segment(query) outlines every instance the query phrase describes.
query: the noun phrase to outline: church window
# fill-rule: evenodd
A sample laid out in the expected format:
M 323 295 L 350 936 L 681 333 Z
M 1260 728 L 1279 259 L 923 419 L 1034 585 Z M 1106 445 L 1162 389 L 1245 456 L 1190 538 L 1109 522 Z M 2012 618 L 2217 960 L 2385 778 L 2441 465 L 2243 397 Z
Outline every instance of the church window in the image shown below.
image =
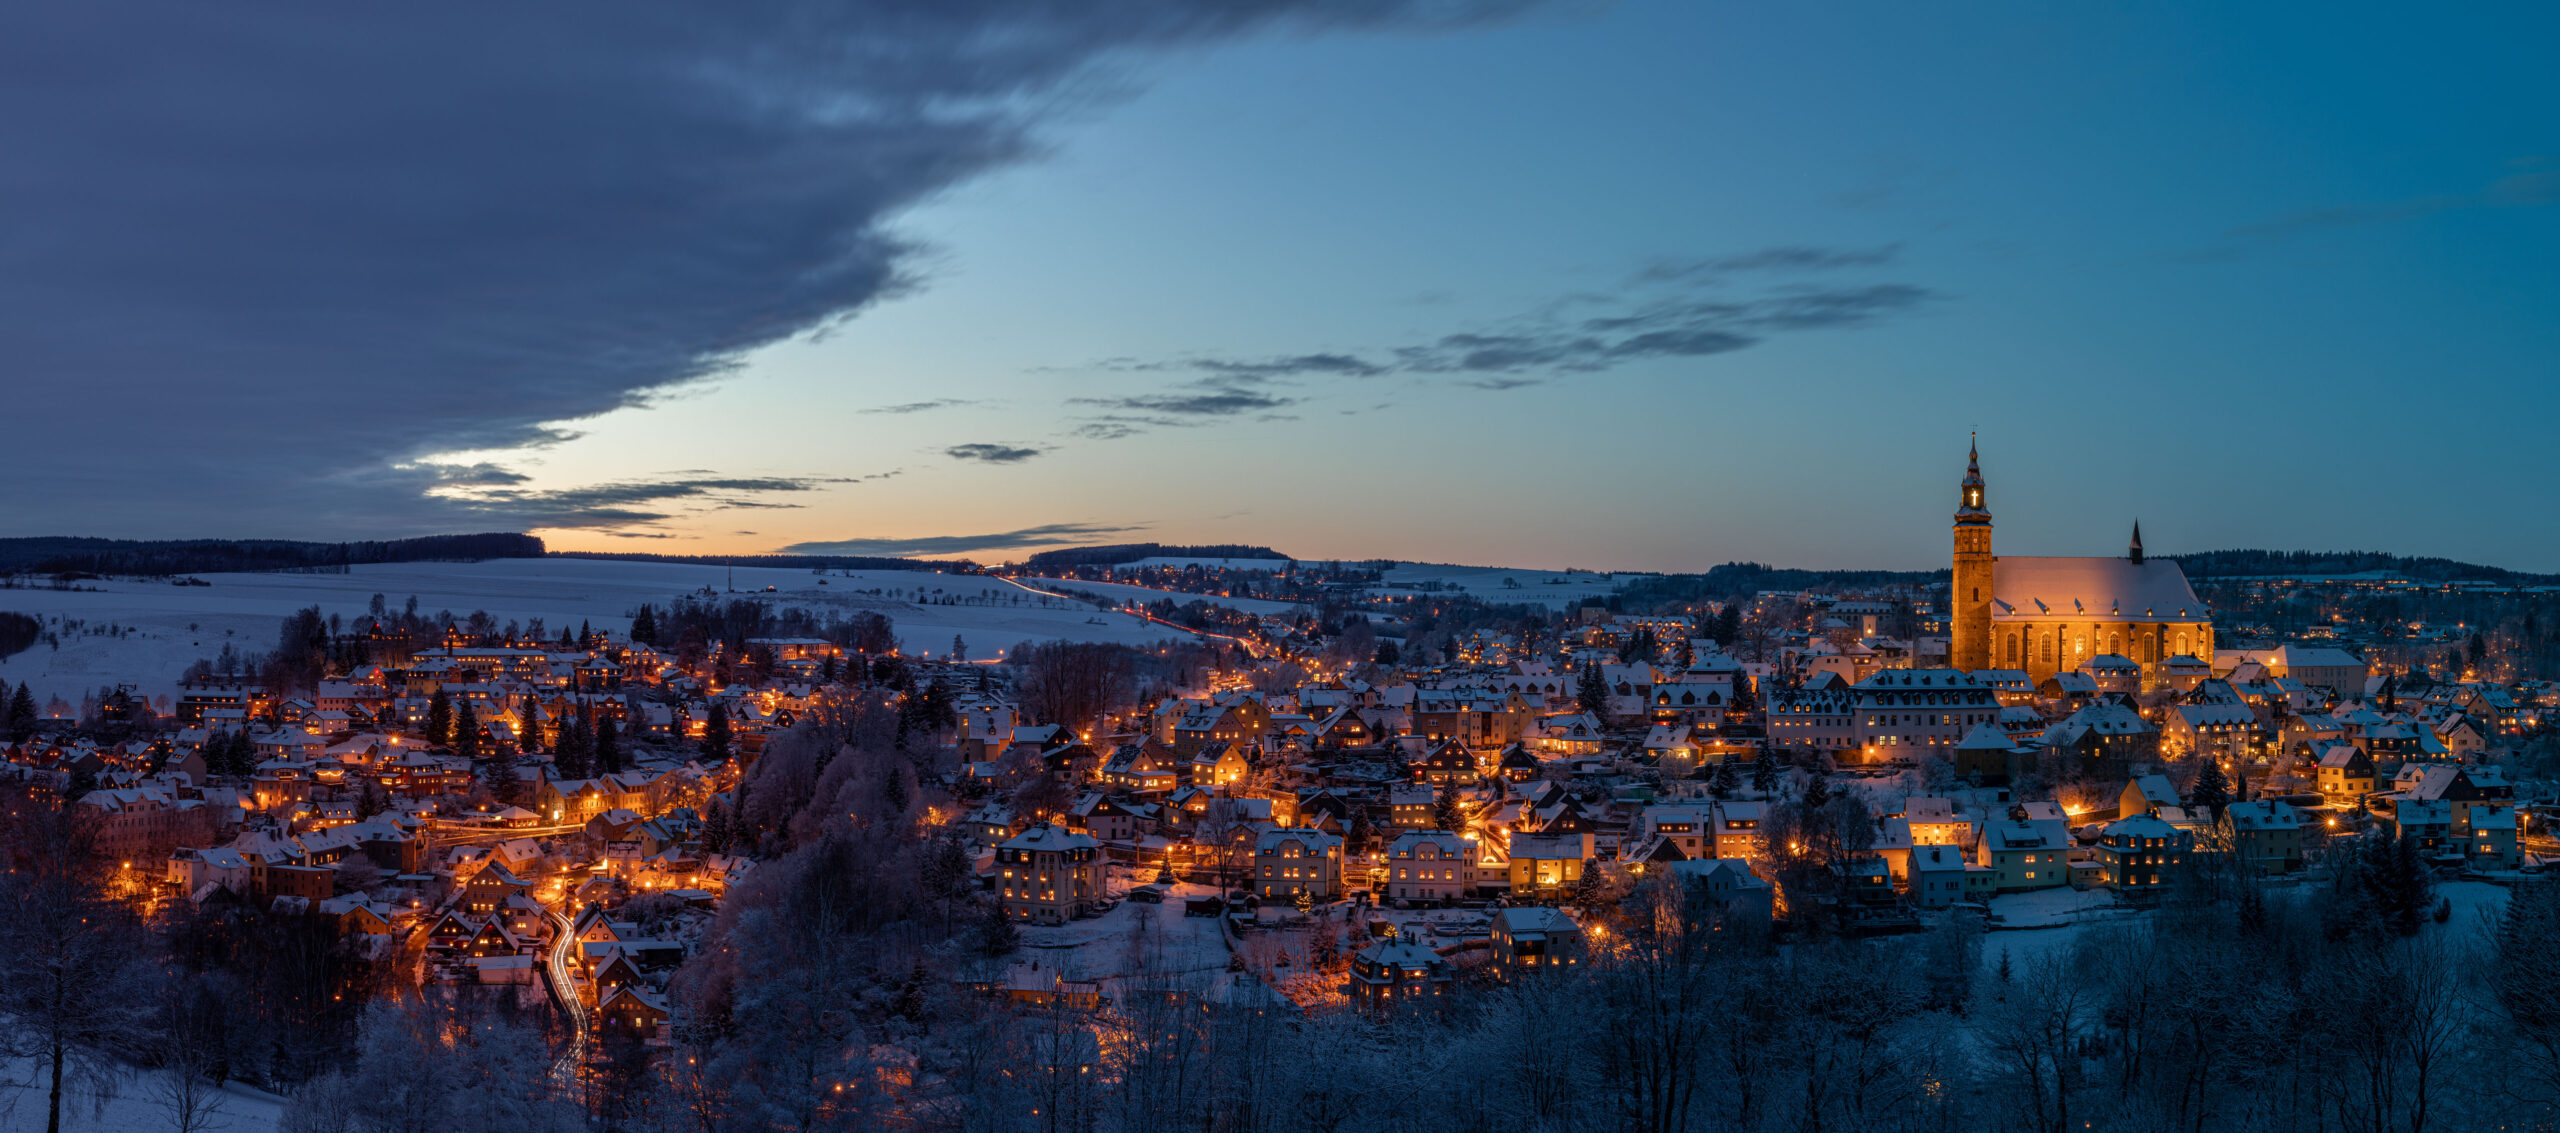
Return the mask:
M 2041 644 L 2042 660 L 2049 664 L 2055 662 L 2055 644 L 2054 635 L 2049 632 L 2041 635 Z
M 2015 632 L 2006 635 L 2006 659 L 2012 666 L 2020 662 L 2020 646 L 2019 635 Z

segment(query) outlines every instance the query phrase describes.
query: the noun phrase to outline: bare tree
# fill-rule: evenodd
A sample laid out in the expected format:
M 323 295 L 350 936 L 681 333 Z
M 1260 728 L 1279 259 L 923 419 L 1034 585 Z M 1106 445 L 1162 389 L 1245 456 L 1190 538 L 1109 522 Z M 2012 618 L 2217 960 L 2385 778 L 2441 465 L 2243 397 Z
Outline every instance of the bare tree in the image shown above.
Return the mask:
M 1127 703 L 1133 692 L 1133 666 L 1127 649 L 1113 645 L 1056 641 L 1017 650 L 1012 659 L 1021 667 L 1015 686 L 1023 708 L 1035 720 L 1063 725 L 1081 735 Z
M 2078 1046 L 2090 1016 L 2089 994 L 2062 958 L 2049 956 L 2029 963 L 1998 1003 L 1978 1014 L 1977 1033 L 1999 1079 L 2011 1091 L 2024 1119 L 2018 1127 L 2054 1133 L 2068 1130 L 2073 1099 L 2081 1084 Z
M 167 1110 L 176 1133 L 200 1133 L 225 1127 L 224 1096 L 215 1077 L 224 1065 L 215 1047 L 223 1041 L 219 1026 L 191 1003 L 188 986 L 179 982 L 170 987 L 162 1002 L 160 1034 L 156 1043 L 159 1074 L 146 1082 L 146 1095 Z
M 92 852 L 91 824 L 73 803 L 50 792 L 18 792 L 7 797 L 0 819 L 9 871 L 0 877 L 0 1022 L 10 1055 L 32 1059 L 47 1083 L 47 1133 L 60 1133 L 66 1090 L 86 1088 L 101 1095 L 122 1072 L 122 1057 L 136 1052 L 146 1031 L 144 998 L 134 995 L 137 928 L 125 907 L 105 897 L 106 867 Z

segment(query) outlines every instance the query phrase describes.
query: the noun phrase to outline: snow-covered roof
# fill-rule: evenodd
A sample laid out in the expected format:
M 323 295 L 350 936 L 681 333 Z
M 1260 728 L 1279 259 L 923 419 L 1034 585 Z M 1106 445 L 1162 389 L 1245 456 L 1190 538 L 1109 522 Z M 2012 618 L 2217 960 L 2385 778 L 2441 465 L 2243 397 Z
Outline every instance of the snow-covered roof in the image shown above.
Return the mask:
M 2147 621 L 2202 622 L 2209 620 L 2205 605 L 2196 597 L 2181 567 L 2174 560 L 2154 558 L 2139 562 L 2123 557 L 2041 556 L 2001 556 L 1994 567 L 1994 618 L 2001 620 L 2047 619 L 2085 621 L 2095 618 Z

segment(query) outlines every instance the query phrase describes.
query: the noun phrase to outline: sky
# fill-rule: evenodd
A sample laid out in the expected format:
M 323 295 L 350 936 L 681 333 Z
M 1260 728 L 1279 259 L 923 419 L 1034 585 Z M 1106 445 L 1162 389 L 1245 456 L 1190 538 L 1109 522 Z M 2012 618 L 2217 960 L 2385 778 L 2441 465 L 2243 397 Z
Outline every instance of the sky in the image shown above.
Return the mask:
M 0 363 L 10 441 L 0 534 L 340 539 L 530 529 L 559 549 L 1011 556 L 1082 542 L 1263 543 L 1290 555 L 1677 572 L 1740 559 L 1803 567 L 1940 565 L 1968 436 L 1978 433 L 2004 553 L 2114 553 L 2137 518 L 2153 553 L 2240 547 L 2385 550 L 2560 572 L 2560 530 L 2543 521 L 2560 389 L 2560 9 L 2519 3 L 2436 10 L 2149 5 L 1266 0 L 617 5 L 613 17 L 485 5 L 271 12 L 142 0 L 0 11 Z

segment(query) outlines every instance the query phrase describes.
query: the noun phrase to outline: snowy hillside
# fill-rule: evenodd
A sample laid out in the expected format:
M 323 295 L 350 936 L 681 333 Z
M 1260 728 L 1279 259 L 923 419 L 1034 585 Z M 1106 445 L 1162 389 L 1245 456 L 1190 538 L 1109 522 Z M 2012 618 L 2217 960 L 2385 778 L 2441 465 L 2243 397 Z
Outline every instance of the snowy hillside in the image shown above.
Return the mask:
M 1511 604 L 1542 604 L 1552 608 L 1570 607 L 1589 597 L 1606 597 L 1634 576 L 1626 573 L 1602 574 L 1586 571 L 1547 571 L 1485 566 L 1403 563 L 1384 573 L 1385 586 L 1371 589 L 1372 594 L 1394 596 L 1434 587 L 1446 591 L 1461 591 L 1489 602 Z
M 820 575 L 802 570 L 560 558 L 361 565 L 344 574 L 205 574 L 203 587 L 130 579 L 93 580 L 79 584 L 96 590 L 0 589 L 0 609 L 28 612 L 59 634 L 58 649 L 41 643 L 0 663 L 0 681 L 28 683 L 40 702 L 55 694 L 70 702 L 103 685 L 129 683 L 152 697 L 174 693 L 177 677 L 194 659 L 215 657 L 227 642 L 251 657 L 271 649 L 284 616 L 315 604 L 326 614 L 360 617 L 376 593 L 397 611 L 414 595 L 421 613 L 487 611 L 501 623 L 542 618 L 553 632 L 587 621 L 598 628 L 628 629 L 628 614 L 642 603 L 663 604 L 710 587 L 719 598 L 744 597 L 841 615 L 874 609 L 893 619 L 905 649 L 941 657 L 957 635 L 965 639 L 972 657 L 987 658 L 1024 640 L 1064 639 L 1139 644 L 1180 636 L 1180 632 L 1127 615 L 1096 613 L 1090 606 L 1036 594 L 997 578 L 915 571 L 861 571 Z
M 140 1069 L 113 1083 L 103 1102 L 92 1094 L 66 1095 L 61 1125 L 66 1133 L 158 1133 L 175 1128 L 171 1113 L 160 1092 L 161 1073 Z M 47 1102 L 41 1066 L 29 1059 L 5 1063 L 0 1071 L 0 1133 L 38 1133 L 46 1128 Z M 266 1133 L 277 1128 L 285 1104 L 281 1098 L 235 1083 L 221 1090 L 218 1110 L 203 1127 L 228 1133 Z
M 1252 614 L 1280 614 L 1294 608 L 1292 603 L 1266 599 L 1222 597 L 1118 583 L 1106 583 L 1075 579 L 1031 578 L 1026 582 L 1044 589 L 1068 593 L 1087 593 L 1117 601 L 1151 602 L 1167 598 L 1179 606 L 1196 600 L 1224 606 Z

